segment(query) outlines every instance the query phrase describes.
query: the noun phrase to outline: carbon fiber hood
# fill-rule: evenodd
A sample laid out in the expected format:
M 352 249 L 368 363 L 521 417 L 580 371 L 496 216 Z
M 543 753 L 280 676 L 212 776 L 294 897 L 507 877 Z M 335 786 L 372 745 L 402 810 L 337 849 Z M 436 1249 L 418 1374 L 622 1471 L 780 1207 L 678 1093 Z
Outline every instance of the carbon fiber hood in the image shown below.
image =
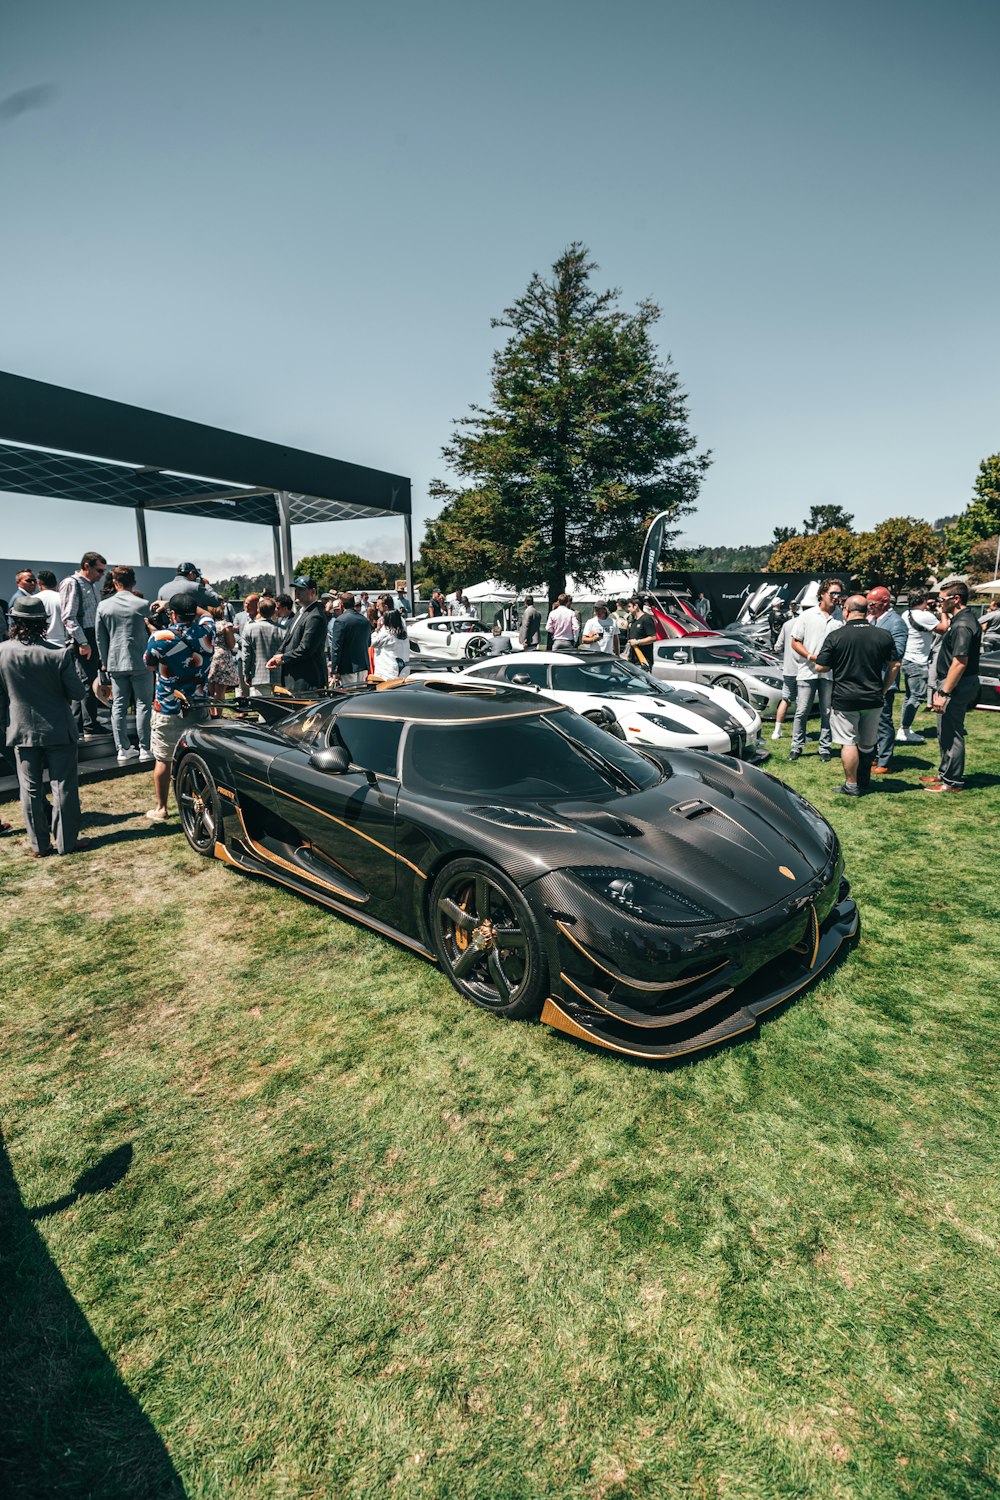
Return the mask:
M 671 773 L 664 783 L 600 808 L 593 803 L 553 803 L 550 810 L 560 821 L 586 835 L 590 848 L 577 836 L 563 848 L 549 848 L 553 868 L 593 863 L 645 872 L 666 883 L 721 921 L 762 911 L 786 899 L 830 867 L 837 848 L 835 834 L 823 818 L 776 779 L 727 759 L 698 754 L 669 754 Z

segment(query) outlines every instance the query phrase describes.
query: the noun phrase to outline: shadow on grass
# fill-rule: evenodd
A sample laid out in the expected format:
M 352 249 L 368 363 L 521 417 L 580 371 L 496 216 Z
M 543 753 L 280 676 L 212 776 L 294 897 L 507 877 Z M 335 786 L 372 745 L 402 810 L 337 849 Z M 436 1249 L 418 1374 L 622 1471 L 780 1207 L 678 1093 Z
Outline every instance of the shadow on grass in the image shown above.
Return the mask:
M 46 1218 L 69 1207 L 85 1194 L 108 1190 L 123 1178 L 132 1161 L 131 1145 L 120 1147 L 78 1178 L 67 1196 L 31 1211 L 25 1209 L 3 1142 L 0 1136 L 0 1493 L 9 1500 L 26 1500 L 30 1497 L 100 1497 L 104 1499 L 183 1500 L 184 1489 L 162 1441 L 108 1358 L 62 1278 L 32 1220 Z

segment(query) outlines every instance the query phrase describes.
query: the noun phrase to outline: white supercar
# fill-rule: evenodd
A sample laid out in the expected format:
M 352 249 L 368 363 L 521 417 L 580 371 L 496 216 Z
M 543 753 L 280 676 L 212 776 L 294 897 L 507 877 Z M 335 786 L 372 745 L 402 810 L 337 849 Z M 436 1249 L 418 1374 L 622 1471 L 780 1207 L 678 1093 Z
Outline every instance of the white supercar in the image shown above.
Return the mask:
M 727 690 L 692 684 L 681 685 L 662 682 L 629 663 L 609 655 L 579 651 L 565 652 L 532 651 L 515 653 L 477 663 L 458 674 L 464 678 L 503 681 L 561 702 L 582 714 L 607 723 L 610 714 L 619 737 L 634 745 L 678 750 L 701 749 L 757 761 L 768 757 L 760 742 L 761 716 L 754 707 Z

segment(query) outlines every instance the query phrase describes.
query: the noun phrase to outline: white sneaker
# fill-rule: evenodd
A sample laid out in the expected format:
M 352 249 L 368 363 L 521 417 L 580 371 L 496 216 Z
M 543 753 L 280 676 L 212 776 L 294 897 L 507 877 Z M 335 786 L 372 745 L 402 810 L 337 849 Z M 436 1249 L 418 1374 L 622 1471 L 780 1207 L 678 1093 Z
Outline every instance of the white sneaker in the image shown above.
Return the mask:
M 155 761 L 155 757 L 150 750 L 142 749 L 138 751 L 138 758 L 141 763 L 151 763 Z
M 783 726 L 779 725 L 776 725 L 770 737 L 773 740 L 778 740 L 782 738 L 783 730 Z
M 925 738 L 909 729 L 904 729 L 901 727 L 896 733 L 895 738 L 897 742 L 912 744 L 925 744 Z
M 128 750 L 118 753 L 117 760 L 119 764 L 125 764 L 139 759 L 139 750 L 131 746 Z
M 156 822 L 165 822 L 168 818 L 168 814 L 166 809 L 157 806 L 149 810 L 145 815 L 148 820 Z

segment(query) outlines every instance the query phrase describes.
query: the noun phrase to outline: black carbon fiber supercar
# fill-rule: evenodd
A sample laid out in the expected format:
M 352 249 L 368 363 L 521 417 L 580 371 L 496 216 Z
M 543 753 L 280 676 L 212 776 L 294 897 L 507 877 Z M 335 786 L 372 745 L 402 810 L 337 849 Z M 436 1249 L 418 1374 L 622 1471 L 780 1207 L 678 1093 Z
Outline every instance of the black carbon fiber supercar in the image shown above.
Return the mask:
M 669 1060 L 753 1031 L 760 1017 L 811 983 L 858 934 L 859 921 L 835 832 L 808 802 L 775 778 L 728 757 L 686 752 L 639 752 L 558 703 L 526 698 L 521 689 L 457 678 L 318 698 L 255 700 L 272 722 L 252 725 L 219 720 L 185 730 L 174 758 L 175 789 L 184 832 L 193 850 L 285 886 L 373 929 L 437 963 L 463 997 L 500 1017 L 540 1017 L 559 1031 L 628 1057 Z

